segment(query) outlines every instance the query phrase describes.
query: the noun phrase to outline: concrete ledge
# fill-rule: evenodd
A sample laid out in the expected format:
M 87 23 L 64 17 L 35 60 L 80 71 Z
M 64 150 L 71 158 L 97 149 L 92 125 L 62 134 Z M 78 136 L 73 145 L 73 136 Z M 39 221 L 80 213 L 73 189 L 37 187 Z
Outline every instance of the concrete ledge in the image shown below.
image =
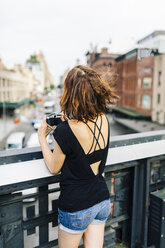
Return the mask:
M 1 165 L 0 166 L 0 187 L 2 186 L 9 185 L 14 183 L 18 183 L 32 180 L 54 176 L 54 175 L 50 173 L 44 161 L 44 159 L 37 159 L 35 160 L 31 160 L 23 162 L 19 162 Z M 122 163 L 131 161 L 135 161 L 141 159 L 153 157 L 165 154 L 165 140 L 157 140 L 159 141 L 154 141 L 146 143 L 137 144 L 110 148 L 109 149 L 106 165 L 108 166 L 114 164 Z

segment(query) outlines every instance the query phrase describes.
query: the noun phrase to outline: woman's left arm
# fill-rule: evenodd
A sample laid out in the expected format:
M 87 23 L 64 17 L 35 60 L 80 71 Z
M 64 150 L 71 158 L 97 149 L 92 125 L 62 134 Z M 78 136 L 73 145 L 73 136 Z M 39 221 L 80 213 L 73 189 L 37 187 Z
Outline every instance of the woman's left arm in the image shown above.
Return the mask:
M 46 137 L 48 132 L 46 121 L 46 117 L 45 115 L 43 122 L 42 120 L 41 125 L 38 130 L 38 137 L 41 148 L 45 162 L 49 170 L 52 174 L 58 174 L 60 171 L 62 167 L 66 156 L 62 151 L 60 147 L 56 141 L 54 141 L 54 150 L 53 152 L 51 151 L 47 142 Z

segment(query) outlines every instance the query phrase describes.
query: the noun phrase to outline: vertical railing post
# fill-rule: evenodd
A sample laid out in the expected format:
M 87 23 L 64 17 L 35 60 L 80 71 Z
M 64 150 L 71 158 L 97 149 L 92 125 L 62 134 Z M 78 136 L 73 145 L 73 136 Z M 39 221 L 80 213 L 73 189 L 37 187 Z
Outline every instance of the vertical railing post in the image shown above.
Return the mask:
M 43 192 L 48 190 L 48 185 L 44 186 L 39 187 L 39 214 L 42 215 L 46 214 L 48 211 L 48 194 L 46 194 L 42 195 Z M 48 235 L 48 230 L 49 232 L 48 228 L 48 226 L 49 228 L 48 223 L 44 224 L 39 226 L 39 245 L 41 245 L 48 242 L 49 241 L 48 238 L 49 238 Z
M 2 248 L 6 247 L 4 245 L 4 241 L 3 236 L 1 232 L 1 227 L 0 230 L 0 247 Z
M 22 248 L 24 247 L 23 234 L 22 225 L 23 213 L 23 209 L 22 200 L 15 202 L 10 202 L 13 198 L 13 194 L 7 194 L 9 195 L 4 195 L 0 196 L 0 247 L 5 248 L 12 248 L 10 247 L 18 248 Z M 18 194 L 14 194 L 14 196 L 19 196 L 23 193 L 16 193 Z
M 145 159 L 139 161 L 139 165 L 135 166 L 134 173 L 134 178 L 133 199 L 132 219 L 131 238 L 131 248 L 134 248 L 138 246 L 145 248 L 147 248 L 147 244 L 148 224 L 148 208 L 149 194 L 150 174 L 150 163 L 148 163 L 147 159 Z
M 144 233 L 143 237 L 144 247 L 147 247 L 148 239 L 148 225 L 149 209 L 149 202 L 150 186 L 151 170 L 151 166 L 150 159 L 146 159 L 148 160 L 144 160 L 146 161 L 145 174 L 145 190 L 144 194 L 145 193 L 144 197 L 145 203 L 144 201 L 145 206 L 144 204 L 145 210 L 144 208 L 145 213 L 144 220 L 144 230 L 143 235 Z

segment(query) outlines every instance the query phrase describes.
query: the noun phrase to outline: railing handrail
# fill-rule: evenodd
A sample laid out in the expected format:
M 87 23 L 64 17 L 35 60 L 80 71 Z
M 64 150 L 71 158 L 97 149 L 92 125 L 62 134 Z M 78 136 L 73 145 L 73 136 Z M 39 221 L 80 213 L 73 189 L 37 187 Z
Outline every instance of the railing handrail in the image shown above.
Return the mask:
M 32 157 L 32 159 L 28 161 L 12 163 L 1 165 L 0 166 L 0 187 L 2 186 L 9 185 L 14 183 L 18 183 L 32 180 L 36 180 L 41 178 L 45 178 L 53 176 L 49 171 L 43 159 L 38 159 L 34 160 Z M 147 143 L 143 143 L 124 146 L 109 148 L 106 166 L 114 164 L 116 164 L 133 161 L 146 158 L 158 156 L 163 155 L 165 154 L 165 140 L 156 140 L 158 141 L 154 141 Z
M 124 145 L 140 143 L 144 143 L 153 141 L 158 140 L 165 140 L 165 130 L 155 130 L 157 131 L 152 131 L 137 133 L 120 135 L 114 136 L 110 136 L 110 142 L 109 147 L 124 146 Z M 12 149 L 1 151 L 0 152 L 0 165 L 6 163 L 10 163 L 8 159 L 8 157 L 14 156 L 17 155 L 25 155 L 31 153 L 36 153 L 41 152 L 41 150 L 40 146 L 36 146 L 38 147 L 27 148 L 19 149 Z M 51 149 L 53 149 L 53 147 L 54 146 L 50 145 Z M 3 162 L 3 158 L 5 158 L 5 162 Z M 31 159 L 26 159 L 29 160 Z

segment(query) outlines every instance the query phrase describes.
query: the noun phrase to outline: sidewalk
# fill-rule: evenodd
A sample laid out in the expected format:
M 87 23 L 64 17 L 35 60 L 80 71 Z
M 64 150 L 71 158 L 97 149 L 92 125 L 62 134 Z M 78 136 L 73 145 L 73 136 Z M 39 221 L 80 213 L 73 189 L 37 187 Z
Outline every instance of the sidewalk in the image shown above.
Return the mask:
M 139 120 L 133 119 L 133 120 L 125 118 L 112 117 L 115 122 L 120 124 L 131 129 L 132 130 L 136 132 L 144 132 L 158 130 L 165 130 L 165 125 L 163 125 L 149 121 L 143 120 Z

